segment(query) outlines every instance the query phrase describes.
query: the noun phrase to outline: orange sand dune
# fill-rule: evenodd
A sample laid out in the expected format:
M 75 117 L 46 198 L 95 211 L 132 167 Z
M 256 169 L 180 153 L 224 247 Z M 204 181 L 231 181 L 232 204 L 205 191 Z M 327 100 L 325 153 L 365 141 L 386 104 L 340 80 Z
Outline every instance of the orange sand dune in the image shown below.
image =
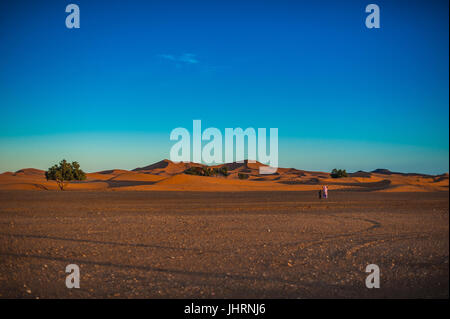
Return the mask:
M 299 170 L 292 168 L 279 168 L 276 174 L 268 175 L 259 175 L 259 168 L 262 163 L 250 163 L 246 161 L 242 163 L 231 163 L 213 166 L 218 167 L 227 166 L 229 173 L 229 177 L 212 177 L 189 175 L 183 173 L 187 168 L 203 166 L 202 164 L 192 163 L 175 163 L 169 160 L 164 160 L 157 163 L 130 171 L 117 169 L 92 173 L 88 173 L 85 181 L 68 183 L 67 190 L 141 190 L 145 191 L 158 190 L 189 191 L 250 191 L 289 190 L 298 191 L 319 190 L 322 185 L 328 185 L 330 190 L 341 189 L 363 191 L 390 192 L 416 192 L 449 191 L 449 173 L 433 176 L 429 175 L 396 173 L 383 169 L 378 169 L 372 172 L 358 172 L 350 174 L 345 178 L 331 178 L 330 174 L 325 172 L 314 172 Z M 43 170 L 28 168 L 13 172 L 6 172 L 0 175 L 0 189 L 15 190 L 58 190 L 56 181 L 47 181 Z M 239 179 L 239 173 L 247 174 L 249 178 L 243 180 Z
M 12 175 L 16 175 L 14 176 L 22 175 L 28 176 L 33 175 L 41 176 L 45 175 L 45 171 L 37 169 L 31 168 L 25 168 L 27 169 L 23 169 L 19 170 Z
M 117 176 L 121 174 L 128 173 L 130 172 L 126 170 L 117 169 L 113 169 L 115 170 L 109 170 L 92 173 L 88 173 L 86 174 L 87 180 L 108 180 Z
M 165 159 L 161 161 L 141 168 L 137 168 L 132 171 L 134 171 L 152 174 L 157 175 L 168 176 L 178 174 L 183 172 L 187 169 L 194 166 L 198 167 L 203 166 L 202 164 L 192 163 L 186 163 L 182 162 L 176 163 L 169 160 Z
M 112 178 L 111 180 L 120 181 L 150 181 L 154 182 L 155 181 L 159 181 L 164 179 L 164 177 L 156 175 L 142 173 L 132 172 L 127 172 L 118 175 Z
M 223 177 L 218 178 L 214 177 L 198 176 L 179 174 L 165 179 L 152 185 L 147 185 L 124 187 L 123 190 L 149 190 L 172 191 L 254 191 L 262 190 L 266 191 L 275 190 L 312 190 L 317 189 L 317 186 L 307 185 L 302 187 L 279 184 L 271 182 L 260 182 L 245 180 L 230 179 Z
M 91 173 L 87 173 L 86 176 L 87 181 L 101 181 L 108 180 L 118 175 L 109 174 Z

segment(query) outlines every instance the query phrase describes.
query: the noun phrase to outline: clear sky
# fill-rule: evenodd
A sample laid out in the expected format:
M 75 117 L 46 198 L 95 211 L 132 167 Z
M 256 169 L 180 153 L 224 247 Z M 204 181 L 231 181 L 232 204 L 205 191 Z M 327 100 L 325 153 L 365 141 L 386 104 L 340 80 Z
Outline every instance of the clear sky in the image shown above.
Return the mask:
M 279 131 L 279 166 L 328 171 L 335 167 L 351 171 L 384 168 L 405 172 L 448 173 L 449 147 L 449 36 L 448 1 L 263 1 L 169 1 L 98 1 L 94 0 L 40 1 L 9 0 L 0 2 L 0 172 L 29 167 L 45 169 L 62 159 L 77 160 L 86 171 L 120 168 L 130 169 L 167 158 L 173 143 L 168 136 L 175 127 L 184 127 L 192 131 L 192 120 L 200 119 L 204 128 L 215 127 L 223 131 L 227 127 L 276 127 Z M 378 4 L 381 11 L 381 29 L 365 28 L 365 6 L 370 3 Z M 65 6 L 70 3 L 78 3 L 81 13 L 81 29 L 67 29 Z

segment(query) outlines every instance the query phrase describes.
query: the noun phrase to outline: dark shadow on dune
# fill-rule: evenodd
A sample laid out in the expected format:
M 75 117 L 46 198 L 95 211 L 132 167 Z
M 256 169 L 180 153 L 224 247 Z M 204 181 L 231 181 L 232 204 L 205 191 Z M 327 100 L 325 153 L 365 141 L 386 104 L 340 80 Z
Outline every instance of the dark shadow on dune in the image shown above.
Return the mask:
M 106 175 L 113 174 L 115 170 L 106 170 L 98 172 L 98 174 Z
M 156 181 L 130 181 L 122 180 L 124 181 L 112 180 L 107 180 L 103 182 L 105 182 L 107 183 L 109 188 L 116 188 L 130 186 L 131 186 L 152 185 L 156 183 Z
M 347 174 L 351 177 L 360 177 L 369 178 L 373 175 L 371 173 L 362 171 L 358 171 L 354 173 L 351 173 Z
M 447 174 L 441 174 L 443 175 L 439 175 L 433 178 L 433 182 L 439 182 L 444 180 L 448 180 L 449 178 Z M 447 185 L 446 185 L 447 187 L 449 186 Z
M 375 170 L 374 170 L 370 173 L 374 173 L 386 175 L 395 175 L 408 176 L 427 177 L 431 177 L 433 176 L 428 174 L 414 173 L 409 173 L 393 172 L 387 169 L 377 169 Z
M 335 191 L 357 191 L 355 192 L 362 191 L 375 191 L 387 189 L 391 187 L 391 181 L 389 180 L 383 180 L 378 182 L 362 183 L 330 183 L 327 185 L 333 185 L 348 186 L 358 187 L 360 188 L 345 189 L 341 189 Z
M 378 182 L 360 183 L 350 183 L 330 182 L 324 183 L 316 178 L 312 178 L 306 181 L 284 181 L 278 182 L 282 184 L 295 185 L 323 185 L 321 184 L 334 185 L 344 186 L 359 187 L 357 188 L 333 190 L 336 191 L 372 191 L 381 190 L 389 188 L 391 184 L 391 180 L 383 180 Z
M 44 190 L 48 190 L 48 188 L 41 184 L 33 184 L 34 186 L 40 189 Z
M 143 167 L 139 167 L 132 170 L 133 171 L 151 170 L 156 169 L 161 169 L 166 168 L 169 164 L 169 160 L 163 160 L 156 163 Z
M 294 181 L 296 180 L 290 181 L 283 181 L 279 182 L 280 184 L 295 185 L 318 185 L 320 181 L 318 178 L 311 178 L 311 179 L 304 181 Z
M 156 181 L 138 181 L 120 180 L 116 180 L 111 179 L 107 180 L 102 180 L 82 181 L 72 181 L 71 183 L 75 184 L 79 184 L 100 183 L 104 183 L 108 184 L 108 188 L 116 188 L 130 186 L 131 186 L 152 185 L 156 183 Z

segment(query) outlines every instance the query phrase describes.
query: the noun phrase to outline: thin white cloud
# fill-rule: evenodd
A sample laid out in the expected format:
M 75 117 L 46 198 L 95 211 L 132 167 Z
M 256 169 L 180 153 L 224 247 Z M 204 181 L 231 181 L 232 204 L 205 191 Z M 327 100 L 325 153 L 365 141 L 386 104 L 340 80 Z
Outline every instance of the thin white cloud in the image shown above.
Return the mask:
M 183 54 L 179 59 L 179 61 L 188 63 L 193 64 L 199 63 L 200 62 L 196 59 L 196 55 L 194 54 Z
M 199 60 L 197 59 L 195 54 L 187 53 L 186 53 L 179 56 L 177 56 L 169 54 L 159 54 L 158 57 L 168 60 L 176 62 L 180 62 L 188 64 L 195 64 L 199 63 Z
M 162 54 L 158 55 L 158 56 L 164 59 L 171 60 L 175 61 L 176 60 L 174 56 L 173 55 L 165 54 Z

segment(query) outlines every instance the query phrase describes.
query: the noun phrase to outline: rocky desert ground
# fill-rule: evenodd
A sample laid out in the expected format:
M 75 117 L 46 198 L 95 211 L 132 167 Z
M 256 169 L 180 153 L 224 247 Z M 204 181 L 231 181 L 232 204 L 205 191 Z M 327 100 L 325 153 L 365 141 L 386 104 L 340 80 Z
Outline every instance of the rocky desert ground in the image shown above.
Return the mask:
M 448 192 L 397 193 L 330 191 L 330 199 L 320 201 L 314 192 L 277 191 L 265 192 L 142 192 L 81 191 L 75 192 L 0 191 L 0 298 L 448 298 L 449 284 Z M 80 268 L 80 289 L 68 289 L 65 285 L 65 266 L 76 263 Z M 377 263 L 381 272 L 379 289 L 365 288 L 365 266 Z
M 70 184 L 67 191 L 58 191 L 54 181 L 46 181 L 42 171 L 30 169 L 0 175 L 0 298 L 449 298 L 449 220 L 448 175 L 431 176 L 414 174 L 400 174 L 382 170 L 355 173 L 346 178 L 332 180 L 328 173 L 282 169 L 278 175 L 259 177 L 251 163 L 229 167 L 230 177 L 224 178 L 186 175 L 182 172 L 190 165 L 162 162 L 132 171 L 114 170 L 88 174 L 87 181 Z M 80 267 L 80 289 L 68 289 L 65 284 L 66 274 L 65 269 L 71 263 Z M 367 289 L 365 267 L 374 263 L 380 268 L 380 289 Z M 329 199 L 319 200 L 317 190 L 325 183 L 330 186 Z M 249 180 L 239 180 L 236 175 L 244 170 L 250 175 Z

